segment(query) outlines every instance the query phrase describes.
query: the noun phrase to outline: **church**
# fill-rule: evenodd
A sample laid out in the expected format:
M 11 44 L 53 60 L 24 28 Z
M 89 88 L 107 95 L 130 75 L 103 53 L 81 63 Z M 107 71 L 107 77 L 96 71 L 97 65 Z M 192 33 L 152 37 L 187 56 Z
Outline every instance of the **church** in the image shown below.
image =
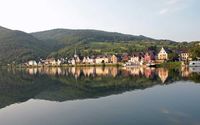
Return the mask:
M 162 46 L 162 48 L 158 54 L 158 60 L 168 60 L 168 54 L 164 48 Z

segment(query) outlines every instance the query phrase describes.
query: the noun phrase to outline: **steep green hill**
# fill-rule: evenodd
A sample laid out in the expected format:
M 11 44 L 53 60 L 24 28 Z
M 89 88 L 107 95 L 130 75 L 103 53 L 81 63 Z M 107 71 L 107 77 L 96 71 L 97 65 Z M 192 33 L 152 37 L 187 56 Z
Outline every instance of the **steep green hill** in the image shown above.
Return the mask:
M 65 44 L 65 45 L 74 43 L 83 42 L 112 42 L 123 41 L 140 40 L 153 40 L 153 39 L 143 36 L 137 36 L 124 34 L 113 32 L 109 32 L 94 30 L 79 30 L 61 29 L 53 29 L 55 30 L 51 30 L 45 31 L 32 33 L 32 35 L 39 39 L 44 40 L 48 40 L 52 41 L 53 40 L 59 43 L 60 44 Z
M 94 30 L 79 30 L 59 29 L 53 29 L 55 30 L 44 31 L 40 32 L 32 33 L 32 35 L 41 40 L 44 41 L 55 48 L 54 51 L 48 56 L 59 57 L 68 56 L 72 56 L 74 52 L 75 48 L 77 49 L 79 54 L 82 55 L 103 54 L 123 53 L 128 52 L 143 51 L 149 47 L 154 45 L 158 45 L 158 47 L 160 47 L 164 45 L 167 46 L 173 45 L 178 43 L 172 41 L 166 40 L 157 40 L 143 36 L 137 36 L 124 34 L 113 32 L 109 32 Z
M 31 35 L 24 32 L 13 30 L 7 29 L 3 27 L 0 27 L 0 63 L 3 64 L 14 62 L 23 62 L 29 59 L 37 58 L 38 57 L 45 56 L 48 54 L 44 45 L 44 43 L 39 40 Z
M 123 34 L 114 32 L 109 32 L 94 30 L 77 30 L 61 29 L 57 29 L 39 32 L 31 33 L 30 34 L 20 31 L 7 29 L 3 27 L 0 27 L 0 64 L 5 64 L 13 62 L 21 63 L 26 61 L 30 59 L 38 59 L 42 57 L 46 58 L 47 57 L 68 57 L 73 55 L 76 48 L 78 53 L 83 56 L 91 55 L 104 54 L 112 54 L 119 53 L 117 54 L 126 53 L 141 52 L 141 51 L 145 52 L 149 48 L 153 48 L 158 51 L 162 46 L 176 50 L 180 48 L 187 47 L 189 43 L 178 43 L 173 41 L 167 40 L 158 40 L 143 36 L 139 36 Z

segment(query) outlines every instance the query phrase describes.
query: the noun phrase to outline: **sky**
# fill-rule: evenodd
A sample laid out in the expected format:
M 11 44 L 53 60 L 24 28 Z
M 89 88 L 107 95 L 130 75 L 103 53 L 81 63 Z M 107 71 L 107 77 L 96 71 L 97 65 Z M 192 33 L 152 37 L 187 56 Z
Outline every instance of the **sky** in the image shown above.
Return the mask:
M 57 28 L 76 29 L 94 29 L 136 35 L 143 35 L 154 38 L 159 39 L 168 39 L 178 41 L 191 41 L 200 40 L 200 0 L 0 0 L 0 26 L 16 30 L 21 30 L 27 32 L 33 32 L 53 29 Z

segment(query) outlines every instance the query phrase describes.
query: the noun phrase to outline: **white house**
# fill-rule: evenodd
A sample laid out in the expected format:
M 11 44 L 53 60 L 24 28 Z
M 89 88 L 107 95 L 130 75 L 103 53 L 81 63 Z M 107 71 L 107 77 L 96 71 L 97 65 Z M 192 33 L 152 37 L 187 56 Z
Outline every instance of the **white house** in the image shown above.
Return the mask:
M 118 59 L 116 55 L 112 55 L 110 61 L 112 62 L 110 63 L 117 64 L 118 63 Z
M 104 56 L 100 56 L 96 58 L 95 61 L 96 64 L 109 63 L 109 58 Z
M 51 59 L 41 60 L 41 62 L 45 65 L 51 66 L 49 65 L 54 66 L 60 66 L 62 62 L 60 59 L 57 60 L 53 58 L 49 58 Z
M 50 61 L 50 64 L 53 66 L 57 65 L 57 61 L 54 59 Z
M 28 66 L 37 66 L 37 62 L 33 60 L 29 60 L 31 61 L 28 61 Z
M 162 46 L 162 48 L 158 54 L 158 60 L 168 60 L 168 54 L 164 48 Z
M 181 60 L 184 61 L 188 61 L 189 59 L 189 53 L 188 52 L 184 52 L 184 51 L 180 53 Z
M 76 63 L 75 59 L 73 57 L 71 61 L 70 61 L 72 65 L 75 65 Z
M 89 57 L 84 57 L 82 62 L 88 64 L 94 64 L 94 59 L 93 59 Z
M 129 62 L 137 64 L 139 64 L 140 60 L 138 56 L 132 56 Z
M 62 62 L 59 58 L 57 61 L 57 65 L 60 66 Z
M 80 58 L 79 57 L 76 52 L 76 48 L 75 50 L 74 57 L 72 58 L 71 63 L 72 65 L 76 65 L 76 64 L 81 62 Z
M 82 63 L 87 63 L 87 58 L 85 56 L 82 61 Z

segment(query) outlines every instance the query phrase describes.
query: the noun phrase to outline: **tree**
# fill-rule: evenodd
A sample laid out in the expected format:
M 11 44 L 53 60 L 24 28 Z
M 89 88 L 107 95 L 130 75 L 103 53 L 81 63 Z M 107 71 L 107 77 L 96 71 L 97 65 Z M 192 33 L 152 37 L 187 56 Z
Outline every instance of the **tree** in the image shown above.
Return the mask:
M 192 59 L 195 60 L 199 58 L 200 58 L 200 45 L 196 45 L 196 46 L 190 48 L 190 51 Z
M 174 61 L 178 61 L 179 59 L 179 55 L 176 53 L 172 53 L 168 54 L 168 56 L 169 60 Z

